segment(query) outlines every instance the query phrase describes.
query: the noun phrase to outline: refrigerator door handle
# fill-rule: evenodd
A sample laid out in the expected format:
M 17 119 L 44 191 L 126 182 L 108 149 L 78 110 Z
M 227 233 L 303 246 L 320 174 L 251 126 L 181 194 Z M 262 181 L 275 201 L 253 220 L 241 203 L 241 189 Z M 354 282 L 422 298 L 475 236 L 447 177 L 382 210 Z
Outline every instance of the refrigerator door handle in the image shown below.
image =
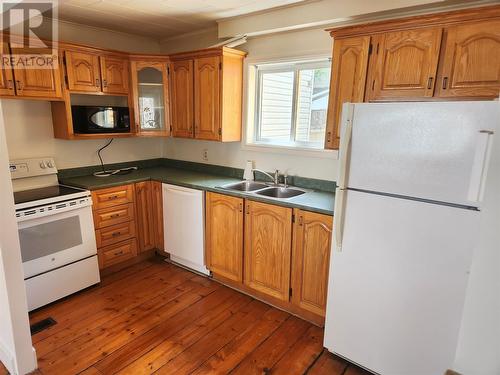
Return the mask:
M 333 232 L 334 240 L 333 242 L 335 247 L 334 249 L 337 253 L 342 251 L 342 243 L 344 224 L 345 202 L 345 198 L 346 190 L 337 187 L 336 191 L 335 200 L 335 207 L 334 218 L 335 216 Z
M 488 166 L 492 142 L 492 138 L 495 133 L 491 130 L 480 130 L 478 135 L 475 155 L 472 168 L 468 194 L 468 200 L 472 202 L 481 202 L 483 197 L 484 189 Z
M 350 103 L 345 103 L 343 107 L 342 116 L 343 131 L 340 142 L 339 153 L 339 173 L 337 181 L 337 186 L 342 189 L 346 189 L 347 177 L 347 173 L 352 134 L 353 129 L 352 124 L 354 108 L 354 105 Z

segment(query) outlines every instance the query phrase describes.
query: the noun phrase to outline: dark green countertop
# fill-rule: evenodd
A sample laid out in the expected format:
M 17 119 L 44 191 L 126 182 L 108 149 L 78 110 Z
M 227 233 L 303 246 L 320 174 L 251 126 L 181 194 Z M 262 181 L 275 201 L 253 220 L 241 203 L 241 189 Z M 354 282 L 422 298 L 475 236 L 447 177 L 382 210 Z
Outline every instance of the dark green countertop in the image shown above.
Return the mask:
M 319 191 L 309 191 L 299 196 L 282 200 L 273 199 L 242 192 L 229 191 L 219 187 L 222 185 L 240 181 L 239 179 L 188 170 L 158 166 L 156 167 L 142 168 L 125 175 L 117 175 L 106 177 L 96 177 L 92 175 L 75 177 L 60 178 L 60 183 L 67 185 L 93 190 L 149 180 L 153 180 L 171 184 L 200 190 L 216 192 L 234 196 L 244 197 L 256 201 L 265 202 L 287 207 L 292 207 L 325 214 L 333 215 L 334 203 L 334 193 Z

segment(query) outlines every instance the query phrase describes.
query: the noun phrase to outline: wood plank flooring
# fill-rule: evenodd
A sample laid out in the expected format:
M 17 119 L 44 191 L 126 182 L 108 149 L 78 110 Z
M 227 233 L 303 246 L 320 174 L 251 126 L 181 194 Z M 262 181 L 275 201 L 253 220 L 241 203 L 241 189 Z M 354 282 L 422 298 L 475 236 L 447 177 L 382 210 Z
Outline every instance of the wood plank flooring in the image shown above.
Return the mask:
M 140 263 L 104 278 L 101 284 L 29 314 L 32 323 L 51 316 L 58 323 L 32 337 L 39 358 L 37 374 L 83 374 L 87 375 L 118 374 L 299 374 L 363 375 L 368 373 L 323 350 L 323 329 L 210 280 L 164 262 L 159 257 Z M 7 372 L 0 366 L 0 375 Z

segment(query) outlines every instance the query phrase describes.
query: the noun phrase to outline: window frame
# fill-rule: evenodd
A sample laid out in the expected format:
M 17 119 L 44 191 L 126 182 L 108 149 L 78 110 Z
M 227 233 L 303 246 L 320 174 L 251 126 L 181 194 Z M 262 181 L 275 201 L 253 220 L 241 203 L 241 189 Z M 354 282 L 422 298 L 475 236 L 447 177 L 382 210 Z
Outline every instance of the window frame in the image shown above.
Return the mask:
M 301 70 L 326 68 L 331 70 L 331 58 L 319 58 L 312 60 L 303 60 L 269 63 L 255 64 L 255 82 L 254 93 L 255 97 L 254 110 L 255 115 L 254 119 L 252 139 L 248 144 L 257 146 L 260 145 L 293 148 L 315 151 L 325 150 L 324 146 L 324 142 L 305 142 L 296 140 L 297 119 L 298 91 L 300 82 L 299 75 Z M 260 137 L 261 129 L 261 103 L 263 86 L 262 84 L 263 74 L 270 73 L 293 72 L 292 112 L 291 115 L 292 122 L 290 136 L 290 140 L 286 142 L 281 142 L 267 138 Z M 325 137 L 326 135 L 326 126 L 325 128 Z

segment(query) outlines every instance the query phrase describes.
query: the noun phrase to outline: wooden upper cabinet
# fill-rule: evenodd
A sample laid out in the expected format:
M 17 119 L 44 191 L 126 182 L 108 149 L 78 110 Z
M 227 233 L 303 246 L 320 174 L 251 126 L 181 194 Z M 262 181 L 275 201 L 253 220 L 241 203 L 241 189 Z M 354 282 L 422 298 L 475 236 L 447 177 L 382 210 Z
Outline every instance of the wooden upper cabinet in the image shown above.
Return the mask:
M 102 90 L 104 93 L 115 94 L 128 94 L 129 88 L 129 60 L 126 58 L 115 56 L 101 56 L 100 59 Z
M 366 96 L 366 100 L 380 100 L 407 99 L 416 100 L 433 96 L 438 63 L 442 32 L 442 28 L 426 28 L 428 29 L 406 30 L 386 33 L 373 37 L 372 46 L 372 60 L 370 67 Z
M 243 208 L 244 200 L 240 198 L 209 192 L 206 195 L 206 259 L 207 267 L 216 274 L 237 282 L 243 282 Z
M 10 67 L 4 67 L 1 69 L 0 80 L 0 95 L 5 96 L 14 96 L 15 94 L 14 81 L 13 72 Z M 0 57 L 3 61 L 5 55 L 10 54 L 8 44 L 4 43 L 0 43 L 0 53 L 1 53 Z
M 135 184 L 136 200 L 136 212 L 139 247 L 139 251 L 142 252 L 155 248 L 155 236 L 154 213 L 152 209 L 152 185 L 151 181 L 143 181 Z
M 220 75 L 221 59 L 219 56 L 200 57 L 194 60 L 194 112 L 195 134 L 195 139 L 214 140 L 219 140 L 222 133 L 221 129 L 220 112 Z
M 194 136 L 193 127 L 193 60 L 182 60 L 172 62 L 170 66 L 172 114 L 172 129 L 171 134 L 176 137 L 192 138 Z
M 162 183 L 158 181 L 152 181 L 152 208 L 153 212 L 154 236 L 154 247 L 160 250 L 164 251 L 164 240 L 163 217 L 163 201 L 162 194 L 163 190 L 162 187 Z
M 84 52 L 69 51 L 65 51 L 65 60 L 67 79 L 68 88 L 70 91 L 91 92 L 101 92 L 101 82 L 99 60 L 98 55 Z
M 301 308 L 320 316 L 325 316 L 326 306 L 330 253 L 333 219 L 331 216 L 299 210 L 295 211 L 296 221 L 294 227 L 294 243 L 292 261 L 292 303 Z
M 135 122 L 138 135 L 159 136 L 167 136 L 170 132 L 170 107 L 168 89 L 167 63 L 163 61 L 143 61 L 131 61 L 131 82 L 133 97 Z
M 289 301 L 292 230 L 292 209 L 253 201 L 247 201 L 246 206 L 244 268 L 244 284 L 256 291 L 283 301 Z
M 340 123 L 342 107 L 345 102 L 363 102 L 369 53 L 370 40 L 369 36 L 335 40 L 333 49 L 332 68 L 330 88 L 330 92 L 325 143 L 325 148 L 332 149 L 338 149 L 340 141 Z
M 500 91 L 500 20 L 466 24 L 450 27 L 445 30 L 445 38 L 443 55 L 440 67 L 437 95 L 444 98 L 459 97 L 464 97 L 498 98 Z
M 18 66 L 12 71 L 15 84 L 16 92 L 17 96 L 32 98 L 38 98 L 57 99 L 61 98 L 62 94 L 61 79 L 58 60 L 56 55 L 53 65 L 53 68 L 35 69 L 30 67 L 22 68 Z M 32 51 L 28 48 L 19 48 L 11 46 L 11 53 L 17 55 L 33 55 Z M 36 53 L 52 55 L 52 49 L 46 49 Z

